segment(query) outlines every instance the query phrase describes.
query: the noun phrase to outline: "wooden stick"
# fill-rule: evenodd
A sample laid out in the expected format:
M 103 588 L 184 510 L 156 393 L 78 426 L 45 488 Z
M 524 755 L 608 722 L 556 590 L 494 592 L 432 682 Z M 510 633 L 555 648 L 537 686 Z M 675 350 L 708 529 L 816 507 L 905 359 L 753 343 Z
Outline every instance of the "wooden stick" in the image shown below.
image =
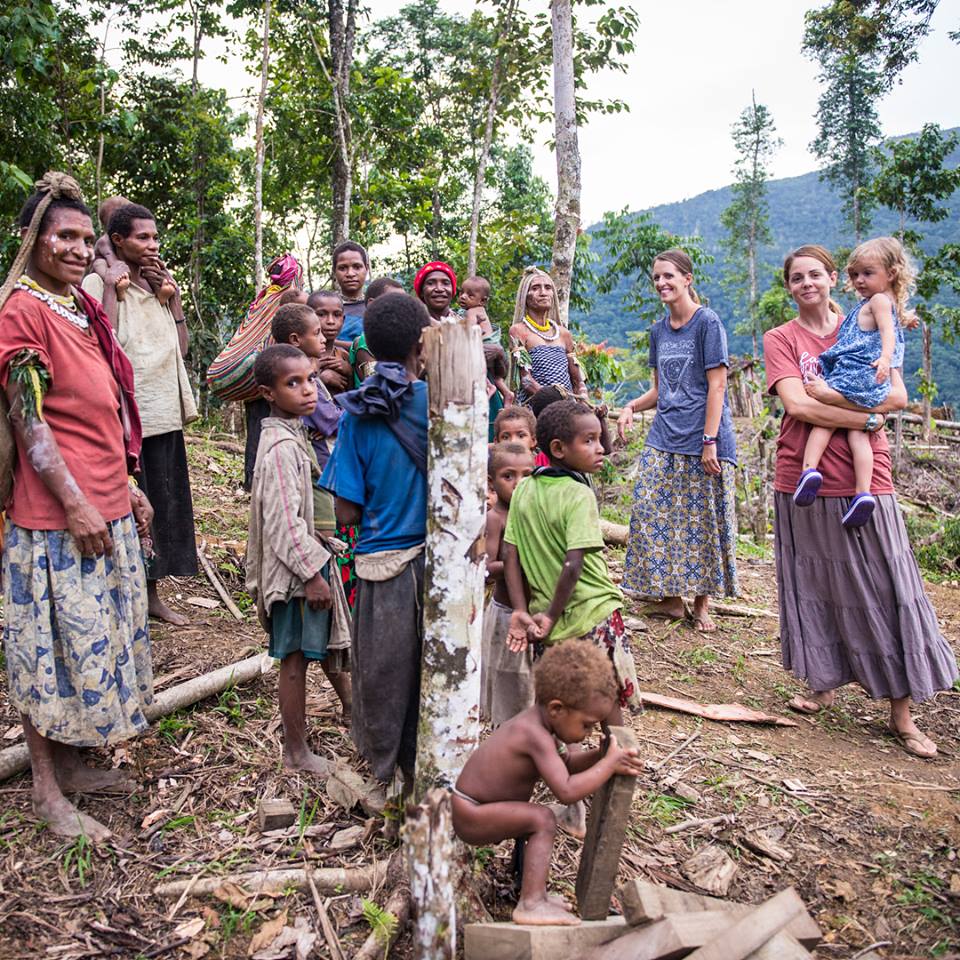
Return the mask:
M 758 617 L 774 619 L 779 619 L 778 613 L 769 609 L 753 607 L 735 604 L 726 604 L 712 603 L 710 607 L 710 611 L 722 616 L 741 617 Z
M 206 540 L 201 540 L 197 553 L 202 566 L 209 581 L 213 586 L 229 611 L 237 621 L 241 622 L 245 619 L 243 613 L 236 605 L 213 566 L 205 555 Z
M 316 908 L 321 929 L 327 944 L 332 960 L 345 960 L 344 954 L 335 930 L 332 925 L 325 904 L 321 899 L 312 875 L 309 865 L 305 863 L 304 869 L 311 894 Z
M 385 906 L 385 910 L 393 915 L 397 921 L 385 943 L 382 936 L 375 931 L 370 934 L 359 950 L 354 956 L 352 960 L 385 960 L 392 946 L 410 917 L 410 893 L 406 882 L 402 881 L 393 891 Z
M 609 544 L 622 546 L 627 544 L 629 535 L 629 526 L 601 519 L 600 522 L 601 532 L 605 543 Z
M 243 446 L 235 442 L 212 439 L 204 436 L 187 434 L 184 439 L 189 444 L 205 444 L 235 454 L 243 455 L 245 451 Z
M 725 814 L 712 817 L 686 820 L 665 829 L 664 833 L 668 835 L 674 834 L 698 827 L 716 824 L 722 822 L 733 823 L 735 819 L 734 815 L 730 814 Z
M 234 883 L 254 893 L 271 892 L 280 893 L 287 889 L 305 889 L 309 887 L 308 872 L 302 868 L 289 869 L 276 869 L 207 877 L 198 881 L 194 878 L 163 883 L 154 888 L 154 895 L 166 898 L 178 897 L 193 883 L 193 895 L 198 896 L 211 893 L 225 883 Z M 386 874 L 386 862 L 380 862 L 367 866 L 351 868 L 326 868 L 310 871 L 310 875 L 319 890 L 325 893 L 364 892 L 383 880 Z
M 652 767 L 653 770 L 658 770 L 696 740 L 701 734 L 701 730 L 696 730 L 680 745 Z

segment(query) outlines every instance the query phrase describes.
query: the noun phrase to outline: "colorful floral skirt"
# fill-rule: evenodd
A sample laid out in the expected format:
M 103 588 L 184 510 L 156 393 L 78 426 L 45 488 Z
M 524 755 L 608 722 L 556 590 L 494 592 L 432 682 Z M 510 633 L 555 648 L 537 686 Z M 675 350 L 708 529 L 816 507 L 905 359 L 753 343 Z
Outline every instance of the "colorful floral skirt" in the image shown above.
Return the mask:
M 74 539 L 65 531 L 28 530 L 6 521 L 3 566 L 5 626 L 3 636 L 10 701 L 19 711 L 26 714 L 39 733 L 55 741 L 76 746 L 101 746 L 130 738 L 148 726 L 143 710 L 152 700 L 151 650 L 148 632 L 146 579 L 135 522 L 131 515 L 107 523 L 114 544 L 112 555 L 92 558 L 82 557 Z
M 348 606 L 352 614 L 356 603 L 357 579 L 354 566 L 354 552 L 358 537 L 358 530 L 356 526 L 338 524 L 336 530 L 337 538 L 347 544 L 347 550 L 336 556 L 336 564 L 339 571 Z
M 735 558 L 736 536 L 734 465 L 722 461 L 720 476 L 707 475 L 698 456 L 668 453 L 646 446 L 640 456 L 640 473 L 635 489 L 622 587 L 629 594 L 652 599 L 689 595 L 736 596 L 738 592 Z

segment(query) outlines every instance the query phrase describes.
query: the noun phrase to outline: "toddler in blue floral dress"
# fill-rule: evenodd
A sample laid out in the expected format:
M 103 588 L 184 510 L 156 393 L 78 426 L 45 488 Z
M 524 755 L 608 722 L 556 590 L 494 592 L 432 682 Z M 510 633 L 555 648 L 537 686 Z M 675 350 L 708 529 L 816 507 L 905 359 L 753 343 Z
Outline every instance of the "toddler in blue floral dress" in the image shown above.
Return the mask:
M 903 368 L 904 338 L 898 315 L 902 315 L 914 272 L 903 246 L 895 238 L 881 237 L 862 244 L 852 252 L 847 266 L 850 287 L 862 298 L 848 314 L 841 325 L 836 343 L 819 356 L 825 382 L 836 394 L 836 402 L 870 410 L 883 404 L 890 393 L 890 369 Z M 844 527 L 859 527 L 869 522 L 877 503 L 870 491 L 873 472 L 873 453 L 870 435 L 865 430 L 851 429 L 846 432 L 854 464 L 856 494 L 842 520 Z M 833 427 L 812 426 L 806 443 L 803 468 L 794 496 L 797 506 L 809 506 L 814 502 L 823 479 L 817 466 L 833 434 Z

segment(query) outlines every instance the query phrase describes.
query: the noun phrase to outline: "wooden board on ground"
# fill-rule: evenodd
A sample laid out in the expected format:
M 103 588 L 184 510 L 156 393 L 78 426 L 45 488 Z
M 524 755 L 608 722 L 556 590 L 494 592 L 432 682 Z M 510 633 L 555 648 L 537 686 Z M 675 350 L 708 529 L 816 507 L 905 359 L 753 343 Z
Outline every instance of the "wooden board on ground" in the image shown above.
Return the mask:
M 593 795 L 576 881 L 576 892 L 580 916 L 585 920 L 601 920 L 608 917 L 611 897 L 615 885 L 620 856 L 629 820 L 636 778 L 632 776 L 614 775 Z M 623 749 L 636 749 L 638 745 L 632 730 L 626 727 L 611 726 L 609 730 Z
M 627 923 L 636 926 L 658 921 L 669 915 L 707 911 L 723 911 L 731 916 L 731 923 L 753 909 L 753 905 L 738 903 L 706 895 L 681 891 L 667 886 L 638 879 L 634 879 L 622 885 L 617 893 Z M 804 947 L 811 949 L 822 939 L 820 928 L 805 910 L 799 914 L 784 928 L 785 932 L 798 940 Z
M 290 801 L 282 799 L 272 799 L 268 800 L 260 800 L 258 806 L 258 825 L 261 832 L 283 829 L 290 826 L 296 821 L 297 815 L 296 810 Z
M 580 926 L 539 926 L 504 923 L 467 924 L 464 928 L 464 960 L 557 960 L 571 960 L 594 948 L 624 935 L 629 929 L 622 917 L 610 917 L 603 920 L 583 922 Z

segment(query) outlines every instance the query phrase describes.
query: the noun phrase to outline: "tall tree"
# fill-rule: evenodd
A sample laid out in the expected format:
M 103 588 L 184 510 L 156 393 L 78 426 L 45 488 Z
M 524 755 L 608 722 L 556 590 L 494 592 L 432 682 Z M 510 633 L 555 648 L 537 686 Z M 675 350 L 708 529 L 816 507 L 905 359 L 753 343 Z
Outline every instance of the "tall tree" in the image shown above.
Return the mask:
M 733 169 L 735 181 L 732 187 L 732 202 L 721 215 L 721 223 L 727 230 L 726 245 L 732 270 L 731 283 L 744 310 L 745 321 L 742 332 L 749 332 L 752 337 L 754 355 L 758 356 L 758 338 L 761 331 L 758 311 L 759 289 L 759 251 L 761 246 L 772 241 L 768 221 L 767 184 L 769 177 L 769 160 L 782 142 L 775 134 L 775 124 L 768 108 L 757 102 L 753 93 L 750 105 L 743 110 L 732 130 L 732 137 L 738 156 Z
M 568 322 L 570 292 L 577 236 L 580 228 L 581 162 L 578 141 L 572 0 L 553 0 L 551 7 L 552 25 L 555 129 L 555 146 L 557 170 L 557 190 L 552 265 L 552 272 L 557 294 L 560 321 L 565 327 Z
M 261 80 L 257 101 L 255 137 L 254 228 L 255 233 L 254 246 L 254 265 L 255 285 L 258 290 L 263 287 L 263 225 L 262 221 L 263 207 L 263 174 L 265 155 L 264 128 L 264 113 L 269 81 L 270 43 L 270 27 L 272 8 L 272 0 L 263 0 L 263 26 L 261 60 Z

